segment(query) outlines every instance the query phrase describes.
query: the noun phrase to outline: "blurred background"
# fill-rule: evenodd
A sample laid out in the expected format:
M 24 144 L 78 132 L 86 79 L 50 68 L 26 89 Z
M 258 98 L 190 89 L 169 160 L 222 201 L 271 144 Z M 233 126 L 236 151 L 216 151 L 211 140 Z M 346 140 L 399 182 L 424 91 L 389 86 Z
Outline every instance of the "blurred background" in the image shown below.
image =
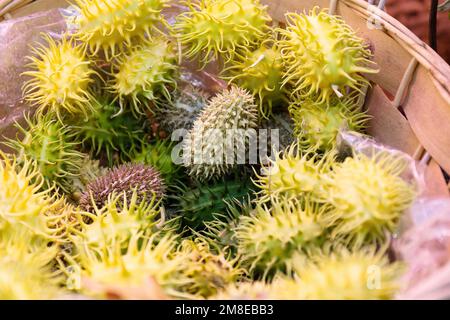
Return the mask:
M 386 11 L 402 23 L 416 34 L 420 38 L 427 43 L 429 43 L 428 35 L 429 25 L 429 14 L 432 0 L 386 0 Z M 448 12 L 438 12 L 437 33 L 437 38 L 438 52 L 450 65 L 450 21 Z M 440 0 L 439 3 L 443 3 L 446 1 Z

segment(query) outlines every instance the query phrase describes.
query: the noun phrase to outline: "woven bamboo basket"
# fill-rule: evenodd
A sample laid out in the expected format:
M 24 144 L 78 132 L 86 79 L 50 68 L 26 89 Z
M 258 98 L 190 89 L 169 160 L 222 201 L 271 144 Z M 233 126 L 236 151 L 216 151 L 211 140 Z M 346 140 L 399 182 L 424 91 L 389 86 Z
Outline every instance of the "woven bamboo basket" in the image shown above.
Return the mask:
M 358 33 L 368 41 L 374 53 L 374 58 L 380 70 L 378 74 L 368 76 L 373 85 L 368 90 L 364 106 L 372 116 L 369 133 L 380 142 L 408 153 L 418 160 L 427 164 L 426 178 L 428 185 L 427 192 L 429 196 L 450 197 L 449 185 L 450 158 L 450 66 L 435 52 L 403 25 L 382 10 L 385 1 L 381 1 L 378 7 L 361 0 L 261 0 L 269 6 L 270 13 L 275 20 L 284 21 L 284 14 L 289 11 L 309 10 L 315 6 L 327 8 L 332 12 L 342 16 Z M 67 0 L 0 0 L 0 20 L 25 16 L 40 11 L 67 6 Z

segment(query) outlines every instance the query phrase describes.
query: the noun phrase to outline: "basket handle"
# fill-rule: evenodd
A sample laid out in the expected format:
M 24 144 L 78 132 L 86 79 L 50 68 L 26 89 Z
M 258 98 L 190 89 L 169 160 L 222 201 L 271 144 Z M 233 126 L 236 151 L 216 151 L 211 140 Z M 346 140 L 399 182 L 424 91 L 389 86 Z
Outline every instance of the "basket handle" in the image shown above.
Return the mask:
M 330 15 L 334 15 L 336 11 L 337 5 L 338 0 L 330 0 L 329 9 L 329 13 Z M 378 9 L 383 10 L 384 12 L 386 1 L 386 0 L 379 0 L 377 5 Z M 374 0 L 367 0 L 370 5 L 374 5 Z

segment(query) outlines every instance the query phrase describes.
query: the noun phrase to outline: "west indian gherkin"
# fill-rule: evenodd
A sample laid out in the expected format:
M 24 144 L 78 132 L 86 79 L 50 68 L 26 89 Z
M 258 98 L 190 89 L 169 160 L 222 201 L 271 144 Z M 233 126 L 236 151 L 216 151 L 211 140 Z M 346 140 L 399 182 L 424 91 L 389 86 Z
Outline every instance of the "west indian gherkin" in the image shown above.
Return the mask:
M 197 120 L 184 141 L 183 148 L 183 160 L 191 176 L 199 180 L 204 181 L 214 178 L 219 178 L 229 172 L 231 168 L 235 167 L 239 161 L 246 163 L 244 158 L 249 152 L 249 142 L 251 138 L 251 133 L 256 134 L 257 123 L 258 111 L 253 98 L 246 90 L 233 86 L 232 88 L 221 93 L 212 98 Z

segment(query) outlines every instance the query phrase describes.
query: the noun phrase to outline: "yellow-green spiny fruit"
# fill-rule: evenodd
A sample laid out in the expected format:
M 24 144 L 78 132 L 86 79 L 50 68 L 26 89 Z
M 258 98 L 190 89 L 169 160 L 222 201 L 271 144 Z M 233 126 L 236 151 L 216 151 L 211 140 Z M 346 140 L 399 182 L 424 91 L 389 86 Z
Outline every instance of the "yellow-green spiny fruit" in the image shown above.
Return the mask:
M 406 181 L 401 177 L 408 165 L 408 159 L 395 154 L 391 154 L 385 151 L 374 151 L 372 155 L 357 154 L 352 157 L 346 158 L 343 163 L 334 163 L 333 169 L 325 179 L 323 202 L 332 205 L 324 221 L 332 228 L 331 236 L 336 239 L 344 239 L 352 244 L 359 245 L 368 242 L 376 242 L 385 241 L 386 233 L 394 231 L 402 214 L 412 203 L 416 194 L 416 188 L 414 184 Z
M 42 191 L 44 180 L 37 167 L 35 162 L 24 158 L 19 164 L 14 156 L 9 156 L 1 152 L 0 155 L 0 240 L 10 239 L 19 239 L 25 235 L 39 235 L 35 240 L 40 243 L 51 238 L 53 232 L 48 225 L 44 213 L 50 208 L 52 201 L 49 190 L 46 189 Z M 29 246 L 35 245 L 30 241 Z
M 317 197 L 320 195 L 322 184 L 321 180 L 322 174 L 327 170 L 331 157 L 325 157 L 320 160 L 313 154 L 309 152 L 302 154 L 297 144 L 293 144 L 283 152 L 277 155 L 275 160 L 271 160 L 271 163 L 267 166 L 262 168 L 262 173 L 258 175 L 255 184 L 260 189 L 259 196 L 259 202 L 267 202 L 271 200 L 278 200 L 282 198 L 293 199 L 298 199 L 306 195 Z
M 71 241 L 77 244 L 86 246 L 92 249 L 102 250 L 102 248 L 107 248 L 116 243 L 127 244 L 129 240 L 133 235 L 143 231 L 149 231 L 157 229 L 156 225 L 161 222 L 161 214 L 158 201 L 150 196 L 147 200 L 139 201 L 139 194 L 134 190 L 130 196 L 126 193 L 110 194 L 106 203 L 101 207 L 94 206 L 93 213 L 81 211 L 77 214 L 76 218 L 80 226 L 79 230 L 75 230 Z
M 43 214 L 47 218 L 47 223 L 52 233 L 51 245 L 57 248 L 56 254 L 52 262 L 55 274 L 62 275 L 65 273 L 65 267 L 67 263 L 66 256 L 71 256 L 73 253 L 73 249 L 74 245 L 72 239 L 81 229 L 81 225 L 79 217 L 82 215 L 81 209 L 77 206 L 70 202 L 63 196 L 55 200 Z
M 79 171 L 84 155 L 78 151 L 79 142 L 74 142 L 69 129 L 70 128 L 48 115 L 32 120 L 26 118 L 28 130 L 16 123 L 17 128 L 24 136 L 22 140 L 10 139 L 6 144 L 16 151 L 20 160 L 25 159 L 30 159 L 36 161 L 38 169 L 45 179 L 45 183 L 43 187 L 50 188 L 55 184 L 64 192 L 70 193 L 71 186 L 70 179 L 79 175 Z
M 133 113 L 145 115 L 146 111 L 150 110 L 151 101 L 156 102 L 163 97 L 167 100 L 171 100 L 171 92 L 176 88 L 176 82 L 175 80 L 177 72 L 176 57 L 172 44 L 160 37 L 147 40 L 141 44 L 132 47 L 127 54 L 117 59 L 113 66 L 114 71 L 114 78 L 110 86 L 110 91 L 118 96 L 121 107 L 128 102 L 131 106 Z
M 174 25 L 174 30 L 179 41 L 184 48 L 184 55 L 188 58 L 192 58 L 199 57 L 202 64 L 205 65 L 210 62 L 219 58 L 220 56 L 227 60 L 231 59 L 241 51 L 256 45 L 268 34 L 269 30 L 268 23 L 272 20 L 267 12 L 266 7 L 257 0 L 190 0 L 186 2 L 190 10 L 181 14 Z
M 299 268 L 294 279 L 279 279 L 273 283 L 273 289 L 277 292 L 280 299 L 340 300 L 368 300 L 391 299 L 400 287 L 400 277 L 403 269 L 399 263 L 389 263 L 388 257 L 384 255 L 384 250 L 377 251 L 373 248 L 364 248 L 352 252 L 346 249 L 340 249 L 329 254 L 314 257 L 307 265 Z
M 78 285 L 77 289 L 86 294 L 98 298 L 106 298 L 108 293 L 106 289 L 110 286 L 128 288 L 145 287 L 151 278 L 163 288 L 166 293 L 174 296 L 180 294 L 175 288 L 185 281 L 180 276 L 183 270 L 181 261 L 183 257 L 177 258 L 172 255 L 176 245 L 176 237 L 167 235 L 160 239 L 157 234 L 147 236 L 141 232 L 132 235 L 126 243 L 114 242 L 110 246 L 94 250 L 85 246 L 81 243 L 76 246 L 78 262 L 72 263 L 73 276 L 81 280 L 74 285 Z
M 60 282 L 60 278 L 54 275 L 52 268 L 51 261 L 55 254 L 56 247 L 48 247 L 44 246 L 35 252 L 29 252 L 26 242 L 28 238 L 23 238 L 20 242 L 12 243 L 0 243 L 0 300 L 32 300 L 55 299 L 63 292 L 59 286 Z
M 25 99 L 31 102 L 38 107 L 37 113 L 41 115 L 47 110 L 56 114 L 59 120 L 62 120 L 65 115 L 72 116 L 77 116 L 81 115 L 85 117 L 91 112 L 92 108 L 91 104 L 92 96 L 89 87 L 93 81 L 93 76 L 95 72 L 91 67 L 91 63 L 86 57 L 83 50 L 80 46 L 75 45 L 74 41 L 64 38 L 58 43 L 49 36 L 45 36 L 47 43 L 46 45 L 42 44 L 33 49 L 35 56 L 29 58 L 32 62 L 28 65 L 34 70 L 25 72 L 24 75 L 31 77 L 26 83 L 24 87 L 24 93 Z
M 217 291 L 223 288 L 227 285 L 236 281 L 244 273 L 243 269 L 236 267 L 237 259 L 229 260 L 224 251 L 217 254 L 213 253 L 208 243 L 200 237 L 195 240 L 184 239 L 181 243 L 175 254 L 181 261 L 185 283 L 180 284 L 177 289 L 182 292 L 196 296 L 206 298 L 217 293 Z
M 290 274 L 293 268 L 292 261 L 297 256 L 309 257 L 319 252 L 326 239 L 327 233 L 326 227 L 322 220 L 322 216 L 326 213 L 324 208 L 313 202 L 308 198 L 301 201 L 284 199 L 278 202 L 273 202 L 270 208 L 263 204 L 259 204 L 250 216 L 244 216 L 240 219 L 235 236 L 238 241 L 238 253 L 241 257 L 244 266 L 257 277 L 268 278 L 278 271 Z
M 257 120 L 258 112 L 253 97 L 245 90 L 234 86 L 212 98 L 195 122 L 193 127 L 187 136 L 184 140 L 183 149 L 183 160 L 184 164 L 188 169 L 190 175 L 199 180 L 204 181 L 215 178 L 219 178 L 229 172 L 231 168 L 235 167 L 248 153 L 250 142 L 249 132 L 257 128 Z
M 251 92 L 255 96 L 259 106 L 260 114 L 265 118 L 269 118 L 272 113 L 272 107 L 285 100 L 285 89 L 281 88 L 283 72 L 283 61 L 279 50 L 276 45 L 272 43 L 274 41 L 266 41 L 255 51 L 246 50 L 241 58 L 236 58 L 230 61 L 229 65 L 224 71 L 224 78 Z
M 325 11 L 321 11 L 316 7 L 308 14 L 287 13 L 287 28 L 279 30 L 283 37 L 280 43 L 281 55 L 284 59 L 285 71 L 283 85 L 289 85 L 293 87 L 292 94 L 298 94 L 303 98 L 313 98 L 320 102 L 328 102 L 333 95 L 342 96 L 349 87 L 357 91 L 364 84 L 369 82 L 360 74 L 367 73 L 376 73 L 377 71 L 372 68 L 373 62 L 369 59 L 373 56 L 364 41 L 340 17 L 331 15 Z
M 161 26 L 165 24 L 161 11 L 166 6 L 167 0 L 76 0 L 79 12 L 79 16 L 76 21 L 79 28 L 75 35 L 75 38 L 85 43 L 89 48 L 92 54 L 95 55 L 102 49 L 108 60 L 113 57 L 127 46 L 130 47 L 133 40 L 145 40 L 147 36 L 151 35 L 152 31 L 158 31 Z
M 336 147 L 337 139 L 338 135 L 341 130 L 347 130 L 360 132 L 365 129 L 370 118 L 366 113 L 362 112 L 360 107 L 358 106 L 354 97 L 342 99 L 331 99 L 331 103 L 319 103 L 311 99 L 297 101 L 290 105 L 289 110 L 291 116 L 294 122 L 294 133 L 297 137 L 301 148 L 305 150 L 316 150 L 322 152 L 330 151 Z

